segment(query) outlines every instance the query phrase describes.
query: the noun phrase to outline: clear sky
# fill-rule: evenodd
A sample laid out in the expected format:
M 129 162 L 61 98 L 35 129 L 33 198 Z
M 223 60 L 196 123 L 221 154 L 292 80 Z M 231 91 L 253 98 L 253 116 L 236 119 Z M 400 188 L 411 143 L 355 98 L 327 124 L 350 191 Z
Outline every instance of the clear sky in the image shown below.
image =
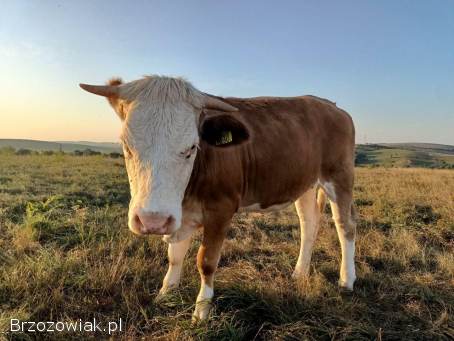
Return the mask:
M 207 1 L 41 1 L 3 0 L 0 5 L 0 138 L 25 138 L 47 140 L 73 140 L 118 141 L 120 123 L 104 99 L 81 91 L 76 84 L 81 82 L 101 84 L 114 75 L 131 80 L 153 73 L 185 77 L 201 90 L 223 96 L 294 95 L 311 94 L 330 99 L 351 113 L 357 126 L 357 142 L 429 142 L 454 144 L 454 0 L 417 1 L 369 1 L 365 0 L 349 1 Z

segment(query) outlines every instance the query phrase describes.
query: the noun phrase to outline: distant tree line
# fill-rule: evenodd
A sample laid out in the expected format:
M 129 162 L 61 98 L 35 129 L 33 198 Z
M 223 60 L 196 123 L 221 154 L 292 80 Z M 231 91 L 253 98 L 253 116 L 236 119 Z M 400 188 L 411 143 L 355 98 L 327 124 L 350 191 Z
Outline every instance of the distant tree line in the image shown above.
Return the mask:
M 72 152 L 56 151 L 51 150 L 39 151 L 32 150 L 24 148 L 20 148 L 16 150 L 15 148 L 8 146 L 0 148 L 0 155 L 18 155 L 22 156 L 29 155 L 63 155 L 86 156 L 93 156 L 100 155 L 113 158 L 119 158 L 123 156 L 122 154 L 117 152 L 103 153 L 89 149 L 80 150 L 76 150 Z
M 367 164 L 371 162 L 370 161 L 366 153 L 365 152 L 361 152 L 357 151 L 355 157 L 355 164 L 356 166 L 361 165 Z

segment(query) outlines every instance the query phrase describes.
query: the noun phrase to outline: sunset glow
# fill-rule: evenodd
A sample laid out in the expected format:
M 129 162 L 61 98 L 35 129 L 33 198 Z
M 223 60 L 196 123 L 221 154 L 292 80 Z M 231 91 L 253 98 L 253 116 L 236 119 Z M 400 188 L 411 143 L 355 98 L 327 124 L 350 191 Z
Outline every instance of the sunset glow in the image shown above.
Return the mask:
M 244 97 L 266 95 L 286 96 L 312 94 L 331 99 L 350 112 L 357 121 L 357 142 L 392 142 L 415 141 L 453 144 L 452 129 L 454 125 L 454 50 L 452 40 L 454 33 L 454 5 L 451 1 L 440 2 L 437 7 L 425 2 L 409 3 L 381 2 L 380 7 L 372 2 L 350 1 L 346 3 L 290 2 L 285 7 L 275 3 L 245 2 L 196 2 L 189 6 L 186 2 L 145 2 L 138 6 L 125 7 L 119 2 L 40 2 L 10 1 L 2 5 L 0 16 L 0 112 L 2 120 L 0 138 L 22 138 L 46 140 L 72 140 L 117 141 L 120 123 L 105 101 L 82 92 L 76 85 L 81 82 L 101 84 L 113 76 L 121 76 L 127 81 L 152 73 L 184 76 L 201 90 L 224 96 Z

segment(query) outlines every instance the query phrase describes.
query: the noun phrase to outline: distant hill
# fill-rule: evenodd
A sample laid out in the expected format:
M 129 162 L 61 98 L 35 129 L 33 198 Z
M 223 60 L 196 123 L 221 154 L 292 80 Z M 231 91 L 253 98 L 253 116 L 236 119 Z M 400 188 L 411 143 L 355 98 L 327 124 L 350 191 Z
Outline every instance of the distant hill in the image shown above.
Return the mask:
M 413 167 L 436 168 L 454 168 L 454 146 L 437 144 L 423 143 L 385 143 L 381 144 L 373 144 L 357 145 L 356 150 L 356 165 L 361 166 L 374 166 L 397 167 Z
M 381 143 L 380 146 L 385 146 L 393 148 L 397 148 L 418 151 L 426 151 L 432 153 L 440 153 L 445 154 L 454 155 L 454 146 L 448 145 L 428 143 Z
M 84 145 L 89 146 L 91 147 L 112 149 L 118 152 L 121 148 L 119 143 L 111 142 L 101 142 L 81 141 L 54 141 L 58 143 L 71 144 Z
M 34 140 L 14 139 L 0 139 L 0 148 L 7 147 L 11 147 L 17 150 L 20 149 L 27 149 L 35 151 L 54 151 L 73 152 L 77 150 L 81 151 L 87 149 L 103 153 L 121 152 L 121 148 L 119 144 L 113 143 L 81 142 L 71 142 L 67 141 L 63 142 L 41 141 Z
M 454 168 L 454 146 L 448 145 L 424 143 L 382 143 L 380 144 L 360 144 L 356 146 L 356 166 L 363 166 L 407 167 L 444 168 Z M 82 151 L 88 149 L 101 153 L 122 152 L 120 144 L 111 142 L 69 141 L 59 141 L 55 142 L 49 141 L 25 140 L 17 139 L 0 139 L 0 148 L 7 147 L 11 147 L 15 149 L 27 149 L 35 151 L 54 151 L 73 152 L 77 150 Z

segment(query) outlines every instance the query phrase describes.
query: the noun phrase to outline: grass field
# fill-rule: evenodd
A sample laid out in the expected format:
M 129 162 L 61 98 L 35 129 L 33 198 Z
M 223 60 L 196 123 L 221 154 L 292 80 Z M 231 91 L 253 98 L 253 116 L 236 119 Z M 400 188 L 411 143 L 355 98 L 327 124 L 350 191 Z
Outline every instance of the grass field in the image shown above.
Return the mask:
M 8 330 L 11 318 L 27 321 L 88 321 L 95 317 L 101 321 L 124 320 L 124 329 L 117 337 L 145 337 L 153 340 L 220 339 L 359 340 L 446 340 L 454 338 L 454 170 L 358 168 L 356 172 L 355 199 L 360 216 L 358 224 L 357 259 L 358 280 L 353 294 L 340 291 L 336 285 L 341 252 L 330 216 L 325 214 L 314 252 L 311 277 L 305 282 L 296 283 L 290 278 L 299 250 L 299 230 L 294 207 L 277 213 L 237 215 L 225 245 L 215 284 L 215 299 L 212 317 L 207 323 L 191 325 L 191 316 L 199 285 L 195 257 L 201 234 L 196 237 L 186 260 L 180 289 L 158 305 L 153 302 L 167 268 L 166 245 L 158 237 L 138 238 L 128 231 L 126 224 L 129 188 L 122 160 L 100 156 L 78 157 L 67 155 L 32 155 L 18 156 L 6 153 L 0 156 L 0 332 Z M 6 339 L 65 339 L 108 338 L 107 334 L 73 333 L 3 334 Z

